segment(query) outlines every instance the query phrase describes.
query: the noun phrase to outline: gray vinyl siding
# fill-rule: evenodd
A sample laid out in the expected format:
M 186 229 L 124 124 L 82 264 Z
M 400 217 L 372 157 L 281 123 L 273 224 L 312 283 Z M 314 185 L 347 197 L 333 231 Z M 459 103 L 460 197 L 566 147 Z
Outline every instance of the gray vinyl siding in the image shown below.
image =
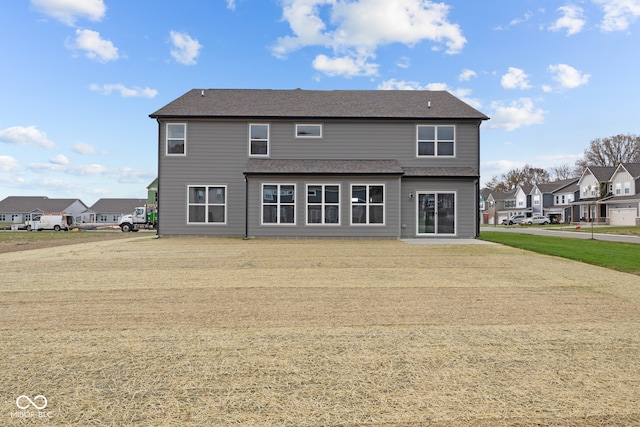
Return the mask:
M 167 156 L 165 146 L 165 127 L 163 122 L 160 126 L 159 203 L 159 225 L 158 230 L 160 235 L 211 235 L 238 236 L 244 234 L 244 196 L 245 188 L 243 171 L 246 165 L 248 148 L 247 122 L 210 122 L 187 120 L 187 131 L 186 156 Z M 227 217 L 226 225 L 214 224 L 187 224 L 187 189 L 188 185 L 227 185 Z M 181 122 L 179 119 L 171 122 Z
M 440 120 L 431 122 L 410 120 L 403 121 L 277 120 L 211 119 L 163 120 L 159 122 L 159 235 L 203 235 L 240 236 L 245 234 L 245 183 L 244 172 L 249 156 L 248 128 L 250 123 L 266 123 L 270 124 L 269 159 L 360 159 L 364 160 L 397 159 L 403 167 L 465 167 L 477 170 L 479 157 L 478 120 L 459 122 Z M 249 178 L 249 236 L 285 236 L 400 237 L 413 237 L 415 233 L 415 211 L 407 199 L 410 186 L 420 182 L 420 189 L 456 190 L 457 194 L 457 235 L 462 238 L 474 235 L 477 208 L 474 183 L 470 180 L 421 179 L 412 178 L 401 182 L 399 177 L 351 176 L 251 176 Z M 187 189 L 188 185 L 225 185 L 227 189 L 227 225 L 211 224 L 187 224 Z M 296 214 L 297 226 L 273 225 L 260 225 L 261 187 L 262 182 L 277 183 L 295 183 L 297 195 Z M 324 225 L 306 226 L 306 183 L 339 183 L 341 187 L 341 223 L 339 227 Z M 385 185 L 385 225 L 351 226 L 350 221 L 350 187 L 352 183 L 381 183 Z M 417 124 L 456 124 L 456 144 L 454 157 L 417 158 L 416 153 L 416 128 Z M 165 144 L 166 123 L 187 123 L 186 156 L 167 156 Z M 295 124 L 323 124 L 322 138 L 295 138 Z
M 248 237 L 277 237 L 358 237 L 397 238 L 399 234 L 399 197 L 400 179 L 396 177 L 373 177 L 335 176 L 325 177 L 321 176 L 287 177 L 261 176 L 257 175 L 249 177 L 249 196 L 250 204 Z M 262 184 L 295 184 L 296 199 L 295 210 L 295 225 L 289 224 L 261 224 L 262 204 Z M 351 224 L 351 186 L 360 184 L 379 185 L 384 185 L 384 224 Z M 340 186 L 340 224 L 307 224 L 307 185 L 314 185 L 323 184 Z
M 477 122 L 459 123 L 448 121 L 427 122 L 417 121 L 408 121 L 404 122 L 390 121 L 330 122 L 299 121 L 299 122 L 270 122 L 271 145 L 270 158 L 283 159 L 396 159 L 404 166 L 419 167 L 423 166 L 442 167 L 478 167 L 479 150 Z M 416 129 L 417 124 L 456 124 L 456 155 L 452 157 L 416 157 L 417 148 Z M 295 124 L 301 122 L 308 123 L 319 123 L 323 125 L 323 138 L 294 138 Z
M 455 237 L 464 238 L 474 238 L 476 234 L 476 213 L 478 209 L 478 204 L 476 201 L 476 188 L 475 179 L 442 179 L 412 178 L 403 180 L 401 192 L 402 211 L 401 222 L 401 238 L 408 238 L 416 237 L 417 206 L 415 196 L 417 192 L 456 192 L 456 230 Z M 414 199 L 409 198 L 410 193 L 414 194 Z M 434 234 L 433 238 L 439 237 Z

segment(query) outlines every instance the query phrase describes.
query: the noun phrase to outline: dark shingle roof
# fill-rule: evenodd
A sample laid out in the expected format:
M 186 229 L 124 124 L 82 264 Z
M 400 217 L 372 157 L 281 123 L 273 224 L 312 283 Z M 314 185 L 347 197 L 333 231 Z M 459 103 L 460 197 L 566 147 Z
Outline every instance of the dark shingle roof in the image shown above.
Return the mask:
M 110 198 L 101 198 L 88 209 L 96 213 L 130 213 L 134 211 L 136 207 L 142 206 L 148 203 L 146 199 L 111 198 Z
M 0 202 L 0 212 L 7 213 L 11 212 L 20 213 L 29 213 L 39 210 L 43 212 L 63 212 L 79 199 L 50 199 L 45 196 L 9 196 Z
M 616 169 L 615 167 L 595 166 L 588 166 L 587 168 L 599 182 L 606 182 L 610 180 L 612 176 Z
M 299 118 L 345 118 L 378 119 L 382 118 L 403 119 L 441 119 L 445 118 L 487 120 L 487 116 L 445 91 L 417 91 L 361 90 L 335 90 L 331 91 L 309 90 L 223 89 L 193 89 L 150 115 L 151 118 L 172 117 L 243 117 L 282 118 L 286 117 Z
M 622 165 L 633 178 L 636 179 L 640 178 L 640 163 L 623 163 Z
M 287 159 L 249 159 L 244 173 L 248 175 L 255 174 L 341 174 L 349 175 L 354 174 L 389 174 L 402 175 L 403 171 L 398 161 L 394 160 L 309 160 Z
M 562 180 L 546 183 L 537 184 L 538 189 L 543 193 L 552 193 L 566 188 L 577 183 L 579 178 L 573 178 L 569 179 Z
M 479 173 L 476 169 L 468 167 L 404 167 L 405 177 L 478 177 Z

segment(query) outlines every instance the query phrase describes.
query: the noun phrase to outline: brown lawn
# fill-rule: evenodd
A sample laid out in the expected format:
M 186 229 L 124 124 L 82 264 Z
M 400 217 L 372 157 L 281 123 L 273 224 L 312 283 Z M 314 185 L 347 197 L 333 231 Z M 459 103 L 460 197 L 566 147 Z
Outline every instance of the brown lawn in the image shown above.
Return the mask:
M 640 284 L 636 276 L 496 245 L 412 245 L 397 241 L 253 240 L 191 238 L 156 238 L 145 236 L 5 253 L 0 260 L 0 391 L 0 425 L 321 426 L 640 426 Z M 42 410 L 17 408 L 17 397 L 45 395 L 48 406 Z

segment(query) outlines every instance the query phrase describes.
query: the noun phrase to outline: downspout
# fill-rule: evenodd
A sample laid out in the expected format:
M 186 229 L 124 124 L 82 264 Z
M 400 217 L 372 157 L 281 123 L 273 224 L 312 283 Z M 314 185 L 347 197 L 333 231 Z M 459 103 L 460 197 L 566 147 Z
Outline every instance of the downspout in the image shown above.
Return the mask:
M 249 192 L 248 179 L 246 173 L 244 176 L 245 184 L 245 232 L 244 239 L 247 240 L 248 238 L 248 217 L 249 201 L 248 192 Z
M 160 236 L 159 229 L 161 220 L 160 209 L 160 169 L 161 161 L 160 163 L 161 153 L 161 126 L 160 119 L 156 118 L 158 125 L 158 167 L 157 165 L 158 176 L 157 174 L 158 183 L 156 192 L 157 204 L 156 234 L 157 238 Z
M 476 229 L 475 236 L 477 239 L 480 235 L 480 230 L 481 218 L 479 209 L 480 191 L 480 127 L 482 123 L 481 119 L 478 123 L 477 130 L 478 155 L 478 162 L 477 166 L 478 176 L 475 183 L 476 199 L 476 205 L 475 209 L 476 215 Z

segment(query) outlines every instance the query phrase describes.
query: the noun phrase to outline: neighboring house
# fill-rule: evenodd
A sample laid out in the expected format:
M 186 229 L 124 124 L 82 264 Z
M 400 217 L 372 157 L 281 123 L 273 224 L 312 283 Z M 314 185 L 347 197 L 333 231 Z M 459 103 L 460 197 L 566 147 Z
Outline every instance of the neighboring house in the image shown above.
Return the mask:
M 516 194 L 519 189 L 515 189 L 505 192 L 492 192 L 491 197 L 493 199 L 495 207 L 495 213 L 494 224 L 501 224 L 503 220 L 508 220 L 511 216 L 524 214 L 523 210 L 517 208 Z
M 158 182 L 158 178 L 155 178 L 147 187 L 147 204 L 150 205 L 157 205 Z
M 9 196 L 0 202 L 0 223 L 5 223 L 22 224 L 36 216 L 46 213 L 57 213 L 62 212 L 67 213 L 73 216 L 76 223 L 80 221 L 82 212 L 86 210 L 87 206 L 79 199 L 51 199 L 45 196 Z
M 86 224 L 117 224 L 119 220 L 123 215 L 130 214 L 134 211 L 136 207 L 143 206 L 147 203 L 146 199 L 112 198 L 101 198 L 89 208 L 82 213 L 82 222 Z
M 388 238 L 430 237 L 476 237 L 479 233 L 479 172 L 480 124 L 489 118 L 445 91 L 376 91 L 245 90 L 193 89 L 149 116 L 158 122 L 159 142 L 158 187 L 159 235 L 203 235 L 259 237 L 365 237 Z
M 618 166 L 611 176 L 609 183 L 610 196 L 603 198 L 601 202 L 606 204 L 607 216 L 610 225 L 616 225 L 631 226 L 640 225 L 640 163 L 623 163 Z
M 572 202 L 578 198 L 576 194 L 579 190 L 577 183 L 579 178 L 572 178 L 553 182 L 534 185 L 534 190 L 532 190 L 532 201 L 535 209 L 535 195 L 539 194 L 542 199 L 542 215 L 548 216 L 554 222 L 562 223 L 571 222 L 578 218 L 577 213 L 572 211 Z
M 481 217 L 481 224 L 495 224 L 496 214 L 496 205 L 492 190 L 488 188 L 482 188 L 480 191 L 480 204 L 479 209 Z
M 580 190 L 580 198 L 573 203 L 579 207 L 580 221 L 595 222 L 606 222 L 607 215 L 606 210 L 606 204 L 600 200 L 610 194 L 610 183 L 611 177 L 617 168 L 612 167 L 590 166 L 587 167 L 578 181 L 578 185 Z

